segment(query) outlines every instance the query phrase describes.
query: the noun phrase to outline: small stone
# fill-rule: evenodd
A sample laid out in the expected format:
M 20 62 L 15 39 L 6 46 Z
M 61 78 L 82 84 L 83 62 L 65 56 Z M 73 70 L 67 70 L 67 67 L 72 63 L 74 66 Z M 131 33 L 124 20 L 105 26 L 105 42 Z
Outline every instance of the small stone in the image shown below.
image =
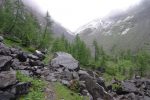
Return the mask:
M 86 72 L 88 71 L 80 70 L 78 72 L 79 75 L 90 75 Z
M 5 92 L 0 91 L 0 100 L 16 100 L 15 95 L 11 93 Z
M 27 76 L 31 76 L 33 73 L 28 70 L 20 70 L 21 73 Z
M 77 72 L 73 72 L 72 74 L 74 79 L 75 79 L 79 80 L 79 76 Z
M 17 55 L 20 62 L 25 62 L 27 59 L 27 54 L 23 52 L 21 53 L 20 53 Z
M 37 69 L 36 72 L 37 74 L 41 74 L 43 72 L 39 69 Z
M 29 54 L 28 57 L 29 58 L 33 60 L 38 60 L 40 58 L 32 54 Z
M 141 77 L 139 76 L 135 76 L 135 79 L 141 79 Z
M 84 91 L 83 89 L 81 93 L 83 96 L 87 96 L 89 92 L 88 91 L 84 89 Z
M 69 87 L 70 86 L 71 86 L 70 82 L 66 80 L 61 80 L 61 83 L 64 85 Z
M 41 51 L 37 50 L 36 50 L 34 54 L 35 55 L 38 57 L 39 57 L 40 60 L 42 60 L 46 57 L 45 56 Z
M 57 80 L 54 76 L 50 76 L 50 75 L 46 77 L 46 80 L 52 82 L 57 81 Z
M 0 56 L 0 71 L 6 71 L 10 69 L 10 66 L 12 62 L 11 63 L 12 57 L 8 56 Z
M 1 35 L 0 38 L 0 42 L 3 42 L 4 39 Z
M 43 66 L 44 68 L 44 64 L 39 60 L 33 61 L 35 60 L 29 60 L 29 64 L 32 66 Z
M 27 94 L 29 91 L 30 86 L 31 88 L 31 82 L 23 82 L 19 83 L 12 87 L 11 92 L 12 93 L 16 95 L 20 95 Z
M 13 85 L 16 83 L 16 72 L 14 71 L 4 71 L 0 73 L 0 88 L 4 88 L 8 86 Z
M 0 55 L 2 55 L 9 56 L 11 53 L 10 48 L 5 46 L 4 44 L 0 42 Z

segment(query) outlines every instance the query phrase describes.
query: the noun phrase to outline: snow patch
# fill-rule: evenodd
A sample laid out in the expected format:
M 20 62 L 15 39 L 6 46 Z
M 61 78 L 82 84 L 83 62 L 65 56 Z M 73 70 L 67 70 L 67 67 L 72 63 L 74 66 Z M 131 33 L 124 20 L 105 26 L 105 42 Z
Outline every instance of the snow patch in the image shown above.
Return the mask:
M 105 36 L 112 35 L 111 31 L 109 31 L 104 34 Z
M 131 28 L 128 28 L 124 30 L 121 34 L 122 35 L 123 35 L 127 34 L 130 29 Z
M 83 26 L 78 29 L 75 33 L 80 33 L 86 29 L 90 28 L 95 30 L 99 28 L 100 29 L 106 29 L 112 25 L 113 23 L 114 22 L 109 20 L 105 21 L 107 20 L 103 20 L 99 18 L 97 19 L 96 19 Z
M 129 21 L 135 16 L 130 16 L 126 17 L 123 21 L 124 22 Z
M 118 24 L 119 24 L 123 21 L 121 20 L 119 20 L 115 23 Z

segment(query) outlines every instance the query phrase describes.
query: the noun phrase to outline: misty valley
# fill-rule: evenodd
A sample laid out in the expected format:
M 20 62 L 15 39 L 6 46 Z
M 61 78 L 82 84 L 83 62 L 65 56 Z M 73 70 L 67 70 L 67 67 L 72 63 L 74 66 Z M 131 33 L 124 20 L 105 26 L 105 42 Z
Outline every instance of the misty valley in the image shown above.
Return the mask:
M 114 6 L 110 7 L 104 10 L 105 14 L 109 8 L 110 8 L 110 14 L 97 18 L 97 15 L 93 15 L 101 12 L 92 13 L 89 16 L 96 16 L 92 21 L 88 21 L 82 25 L 73 32 L 71 28 L 75 28 L 80 20 L 86 19 L 86 17 L 82 19 L 84 12 L 80 15 L 74 17 L 74 21 L 70 22 L 70 20 L 62 9 L 62 13 L 57 15 L 52 11 L 58 7 L 60 11 L 61 6 L 70 7 L 72 10 L 70 2 L 67 4 L 66 0 L 64 0 L 64 4 L 60 5 L 53 5 L 55 4 L 53 0 L 48 1 L 22 0 L 0 0 L 0 100 L 150 100 L 150 1 L 146 0 L 138 0 L 138 3 L 124 8 L 119 8 L 121 4 L 115 2 L 121 2 L 121 1 L 114 0 L 114 5 L 119 6 L 113 9 Z M 68 19 L 69 25 L 71 24 L 70 29 L 64 26 L 65 24 L 58 21 L 50 14 L 55 15 L 55 17 L 64 21 Z M 93 5 L 94 3 L 97 8 L 96 0 L 86 2 L 91 5 L 91 9 L 95 9 Z M 54 8 L 46 10 L 46 3 L 53 3 L 50 5 Z M 81 11 L 85 8 L 80 7 L 81 3 L 86 9 L 86 5 L 82 4 L 82 2 L 87 3 L 81 0 L 79 6 Z M 68 13 L 72 16 L 71 14 L 77 12 L 73 11 Z M 105 2 L 101 0 L 101 7 Z M 126 5 L 126 1 L 122 3 L 122 6 Z M 86 11 L 89 12 L 94 10 L 87 9 Z M 78 1 L 71 1 L 75 4 Z M 45 6 L 40 6 L 45 3 Z M 64 16 L 59 16 L 63 13 Z M 62 19 L 66 16 L 66 19 Z M 81 16 L 81 19 L 77 18 Z M 106 0 L 111 2 L 110 0 Z

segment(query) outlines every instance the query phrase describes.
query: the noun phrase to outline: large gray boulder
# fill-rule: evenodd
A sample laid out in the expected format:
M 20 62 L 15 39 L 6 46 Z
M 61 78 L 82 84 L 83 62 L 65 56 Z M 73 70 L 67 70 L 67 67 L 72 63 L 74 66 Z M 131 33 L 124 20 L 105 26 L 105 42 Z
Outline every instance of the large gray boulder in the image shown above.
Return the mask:
M 0 73 L 0 88 L 4 88 L 8 86 L 13 85 L 16 83 L 16 72 L 14 71 L 4 71 Z
M 0 42 L 3 42 L 4 39 L 1 35 L 0 38 Z
M 106 91 L 103 87 L 96 82 L 97 81 L 92 78 L 92 77 L 85 74 L 86 75 L 81 75 L 80 77 L 80 81 L 85 81 L 85 84 L 88 91 L 92 96 L 93 98 L 93 100 L 114 100 L 114 98 L 108 93 Z
M 0 42 L 0 55 L 6 55 L 7 56 L 11 54 L 10 48 L 5 46 L 4 44 Z
M 7 92 L 0 91 L 0 100 L 16 100 L 15 95 L 11 93 Z
M 72 57 L 72 55 L 64 52 L 56 52 L 54 55 L 54 57 L 51 61 L 51 66 L 53 67 L 60 68 L 58 67 L 63 67 L 70 70 L 79 70 L 79 62 Z
M 10 69 L 10 68 L 12 57 L 8 56 L 1 56 L 0 54 L 0 71 L 6 71 Z
M 131 92 L 135 93 L 138 92 L 138 88 L 136 88 L 135 84 L 129 81 L 126 81 L 122 83 L 122 91 L 125 91 L 131 93 Z

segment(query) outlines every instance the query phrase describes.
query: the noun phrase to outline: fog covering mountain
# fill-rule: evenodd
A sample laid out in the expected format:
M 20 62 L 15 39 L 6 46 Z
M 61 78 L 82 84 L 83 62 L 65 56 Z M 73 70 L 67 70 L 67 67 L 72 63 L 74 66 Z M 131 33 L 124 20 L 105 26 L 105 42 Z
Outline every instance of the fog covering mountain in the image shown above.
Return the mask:
M 32 3 L 32 0 L 21 0 L 23 1 L 25 5 L 28 10 L 28 11 L 32 12 L 34 16 L 38 19 L 39 23 L 42 27 L 45 25 L 46 21 L 44 18 L 46 16 L 46 12 L 42 12 L 38 6 L 36 4 Z M 67 40 L 72 41 L 74 38 L 75 37 L 72 32 L 65 28 L 60 24 L 54 20 L 52 19 L 51 18 L 52 22 L 51 29 L 53 33 L 53 36 L 56 37 L 61 37 L 63 34 L 65 36 Z
M 95 39 L 96 39 L 99 45 L 103 47 L 106 51 L 114 53 L 118 53 L 118 51 L 126 50 L 130 49 L 132 52 L 136 52 L 141 49 L 145 50 L 150 51 L 150 4 L 149 0 L 143 0 L 140 4 L 129 9 L 125 12 L 113 15 L 103 19 L 97 19 L 81 27 L 76 33 L 80 35 L 81 39 L 84 40 L 87 45 L 91 48 L 92 48 L 94 38 Z

